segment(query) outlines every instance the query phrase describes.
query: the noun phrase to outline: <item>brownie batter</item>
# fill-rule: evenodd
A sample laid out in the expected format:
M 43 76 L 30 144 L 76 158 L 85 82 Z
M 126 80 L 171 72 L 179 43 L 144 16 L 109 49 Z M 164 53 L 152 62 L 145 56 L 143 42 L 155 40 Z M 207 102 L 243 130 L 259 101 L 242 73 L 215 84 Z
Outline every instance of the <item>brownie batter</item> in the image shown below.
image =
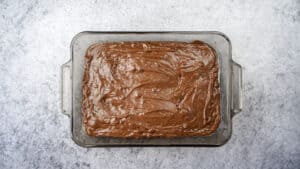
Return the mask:
M 204 136 L 209 135 L 215 131 L 218 127 L 220 122 L 220 96 L 218 78 L 218 60 L 215 51 L 205 43 L 198 41 L 190 43 L 182 42 L 123 42 L 101 43 L 90 46 L 87 51 L 85 57 L 85 66 L 83 82 L 83 101 L 82 105 L 83 121 L 87 134 L 91 136 L 97 136 L 131 138 L 172 137 L 195 136 Z

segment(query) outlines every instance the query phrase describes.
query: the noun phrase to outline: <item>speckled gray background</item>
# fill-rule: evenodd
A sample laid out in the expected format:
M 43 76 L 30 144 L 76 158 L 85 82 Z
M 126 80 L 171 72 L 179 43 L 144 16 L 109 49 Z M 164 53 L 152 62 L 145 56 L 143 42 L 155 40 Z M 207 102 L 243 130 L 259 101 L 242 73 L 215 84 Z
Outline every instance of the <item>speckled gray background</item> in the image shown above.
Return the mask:
M 118 1 L 113 0 L 93 1 L 66 1 L 0 0 L 0 145 L 0 169 L 17 168 L 105 168 L 109 169 L 116 168 L 188 168 L 250 168 L 300 168 L 300 34 L 300 2 L 295 0 L 236 1 L 222 1 L 215 0 L 209 1 L 159 0 L 143 2 L 138 0 Z M 225 146 L 214 148 L 189 147 L 155 148 L 145 147 L 131 148 L 96 148 L 88 149 L 77 146 L 70 138 L 70 119 L 61 113 L 60 104 L 60 66 L 70 58 L 69 48 L 70 42 L 74 34 L 85 30 L 117 30 L 121 31 L 130 30 L 151 30 L 159 31 L 186 30 L 215 30 L 222 31 L 230 37 L 233 45 L 233 58 L 244 67 L 244 107 L 242 112 L 233 119 L 233 132 L 231 140 Z

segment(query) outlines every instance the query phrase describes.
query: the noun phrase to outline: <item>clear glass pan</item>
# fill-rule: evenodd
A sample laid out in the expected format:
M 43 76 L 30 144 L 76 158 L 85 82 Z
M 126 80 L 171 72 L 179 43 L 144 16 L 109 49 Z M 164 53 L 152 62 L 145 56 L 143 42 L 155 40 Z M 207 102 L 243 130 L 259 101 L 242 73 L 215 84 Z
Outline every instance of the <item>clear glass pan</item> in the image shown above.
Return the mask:
M 231 49 L 231 44 L 229 38 L 222 33 L 213 31 L 197 32 L 81 32 L 74 37 L 71 43 L 71 59 L 62 66 L 62 107 L 63 113 L 70 116 L 71 120 L 72 139 L 79 145 L 84 147 L 107 146 L 204 146 L 216 146 L 224 144 L 230 138 L 232 130 L 232 119 L 233 115 L 241 111 L 242 107 L 241 96 L 242 98 L 242 70 L 241 66 L 232 60 Z M 81 107 L 82 97 L 82 83 L 84 68 L 84 58 L 87 48 L 94 43 L 105 42 L 132 41 L 182 41 L 191 42 L 196 40 L 200 40 L 208 44 L 216 50 L 220 67 L 219 72 L 220 91 L 221 95 L 220 99 L 221 115 L 221 122 L 216 132 L 209 136 L 176 138 L 168 138 L 126 139 L 120 138 L 94 137 L 88 136 L 85 131 L 82 121 Z

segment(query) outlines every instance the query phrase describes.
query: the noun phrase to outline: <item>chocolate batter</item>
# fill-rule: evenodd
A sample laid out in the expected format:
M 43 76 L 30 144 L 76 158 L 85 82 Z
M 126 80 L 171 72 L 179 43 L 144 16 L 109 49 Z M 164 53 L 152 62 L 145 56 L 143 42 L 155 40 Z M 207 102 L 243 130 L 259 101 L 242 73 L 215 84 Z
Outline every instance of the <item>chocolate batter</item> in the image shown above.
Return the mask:
M 217 129 L 220 121 L 220 96 L 218 80 L 218 65 L 216 53 L 211 47 L 201 41 L 196 41 L 191 43 L 181 42 L 123 42 L 101 43 L 90 46 L 86 53 L 85 59 L 86 59 L 83 83 L 83 103 L 82 105 L 83 121 L 87 134 L 91 136 L 98 136 L 132 138 L 171 137 L 194 136 L 204 136 L 209 135 Z

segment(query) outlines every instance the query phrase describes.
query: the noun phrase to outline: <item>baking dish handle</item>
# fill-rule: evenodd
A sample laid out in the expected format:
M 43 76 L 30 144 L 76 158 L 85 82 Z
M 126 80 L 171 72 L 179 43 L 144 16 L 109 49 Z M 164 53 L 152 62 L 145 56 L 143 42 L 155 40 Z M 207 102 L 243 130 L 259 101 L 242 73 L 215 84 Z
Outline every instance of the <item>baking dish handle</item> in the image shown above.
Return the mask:
M 242 66 L 237 63 L 233 61 L 232 62 L 232 103 L 231 108 L 233 115 L 237 114 L 238 113 L 242 110 Z
M 71 83 L 71 70 L 72 66 L 71 65 L 71 61 L 68 61 L 68 62 L 64 64 L 61 66 L 62 74 L 62 113 L 69 116 L 71 115 L 71 109 L 72 111 L 71 104 L 72 99 L 71 96 L 71 92 L 72 88 Z

